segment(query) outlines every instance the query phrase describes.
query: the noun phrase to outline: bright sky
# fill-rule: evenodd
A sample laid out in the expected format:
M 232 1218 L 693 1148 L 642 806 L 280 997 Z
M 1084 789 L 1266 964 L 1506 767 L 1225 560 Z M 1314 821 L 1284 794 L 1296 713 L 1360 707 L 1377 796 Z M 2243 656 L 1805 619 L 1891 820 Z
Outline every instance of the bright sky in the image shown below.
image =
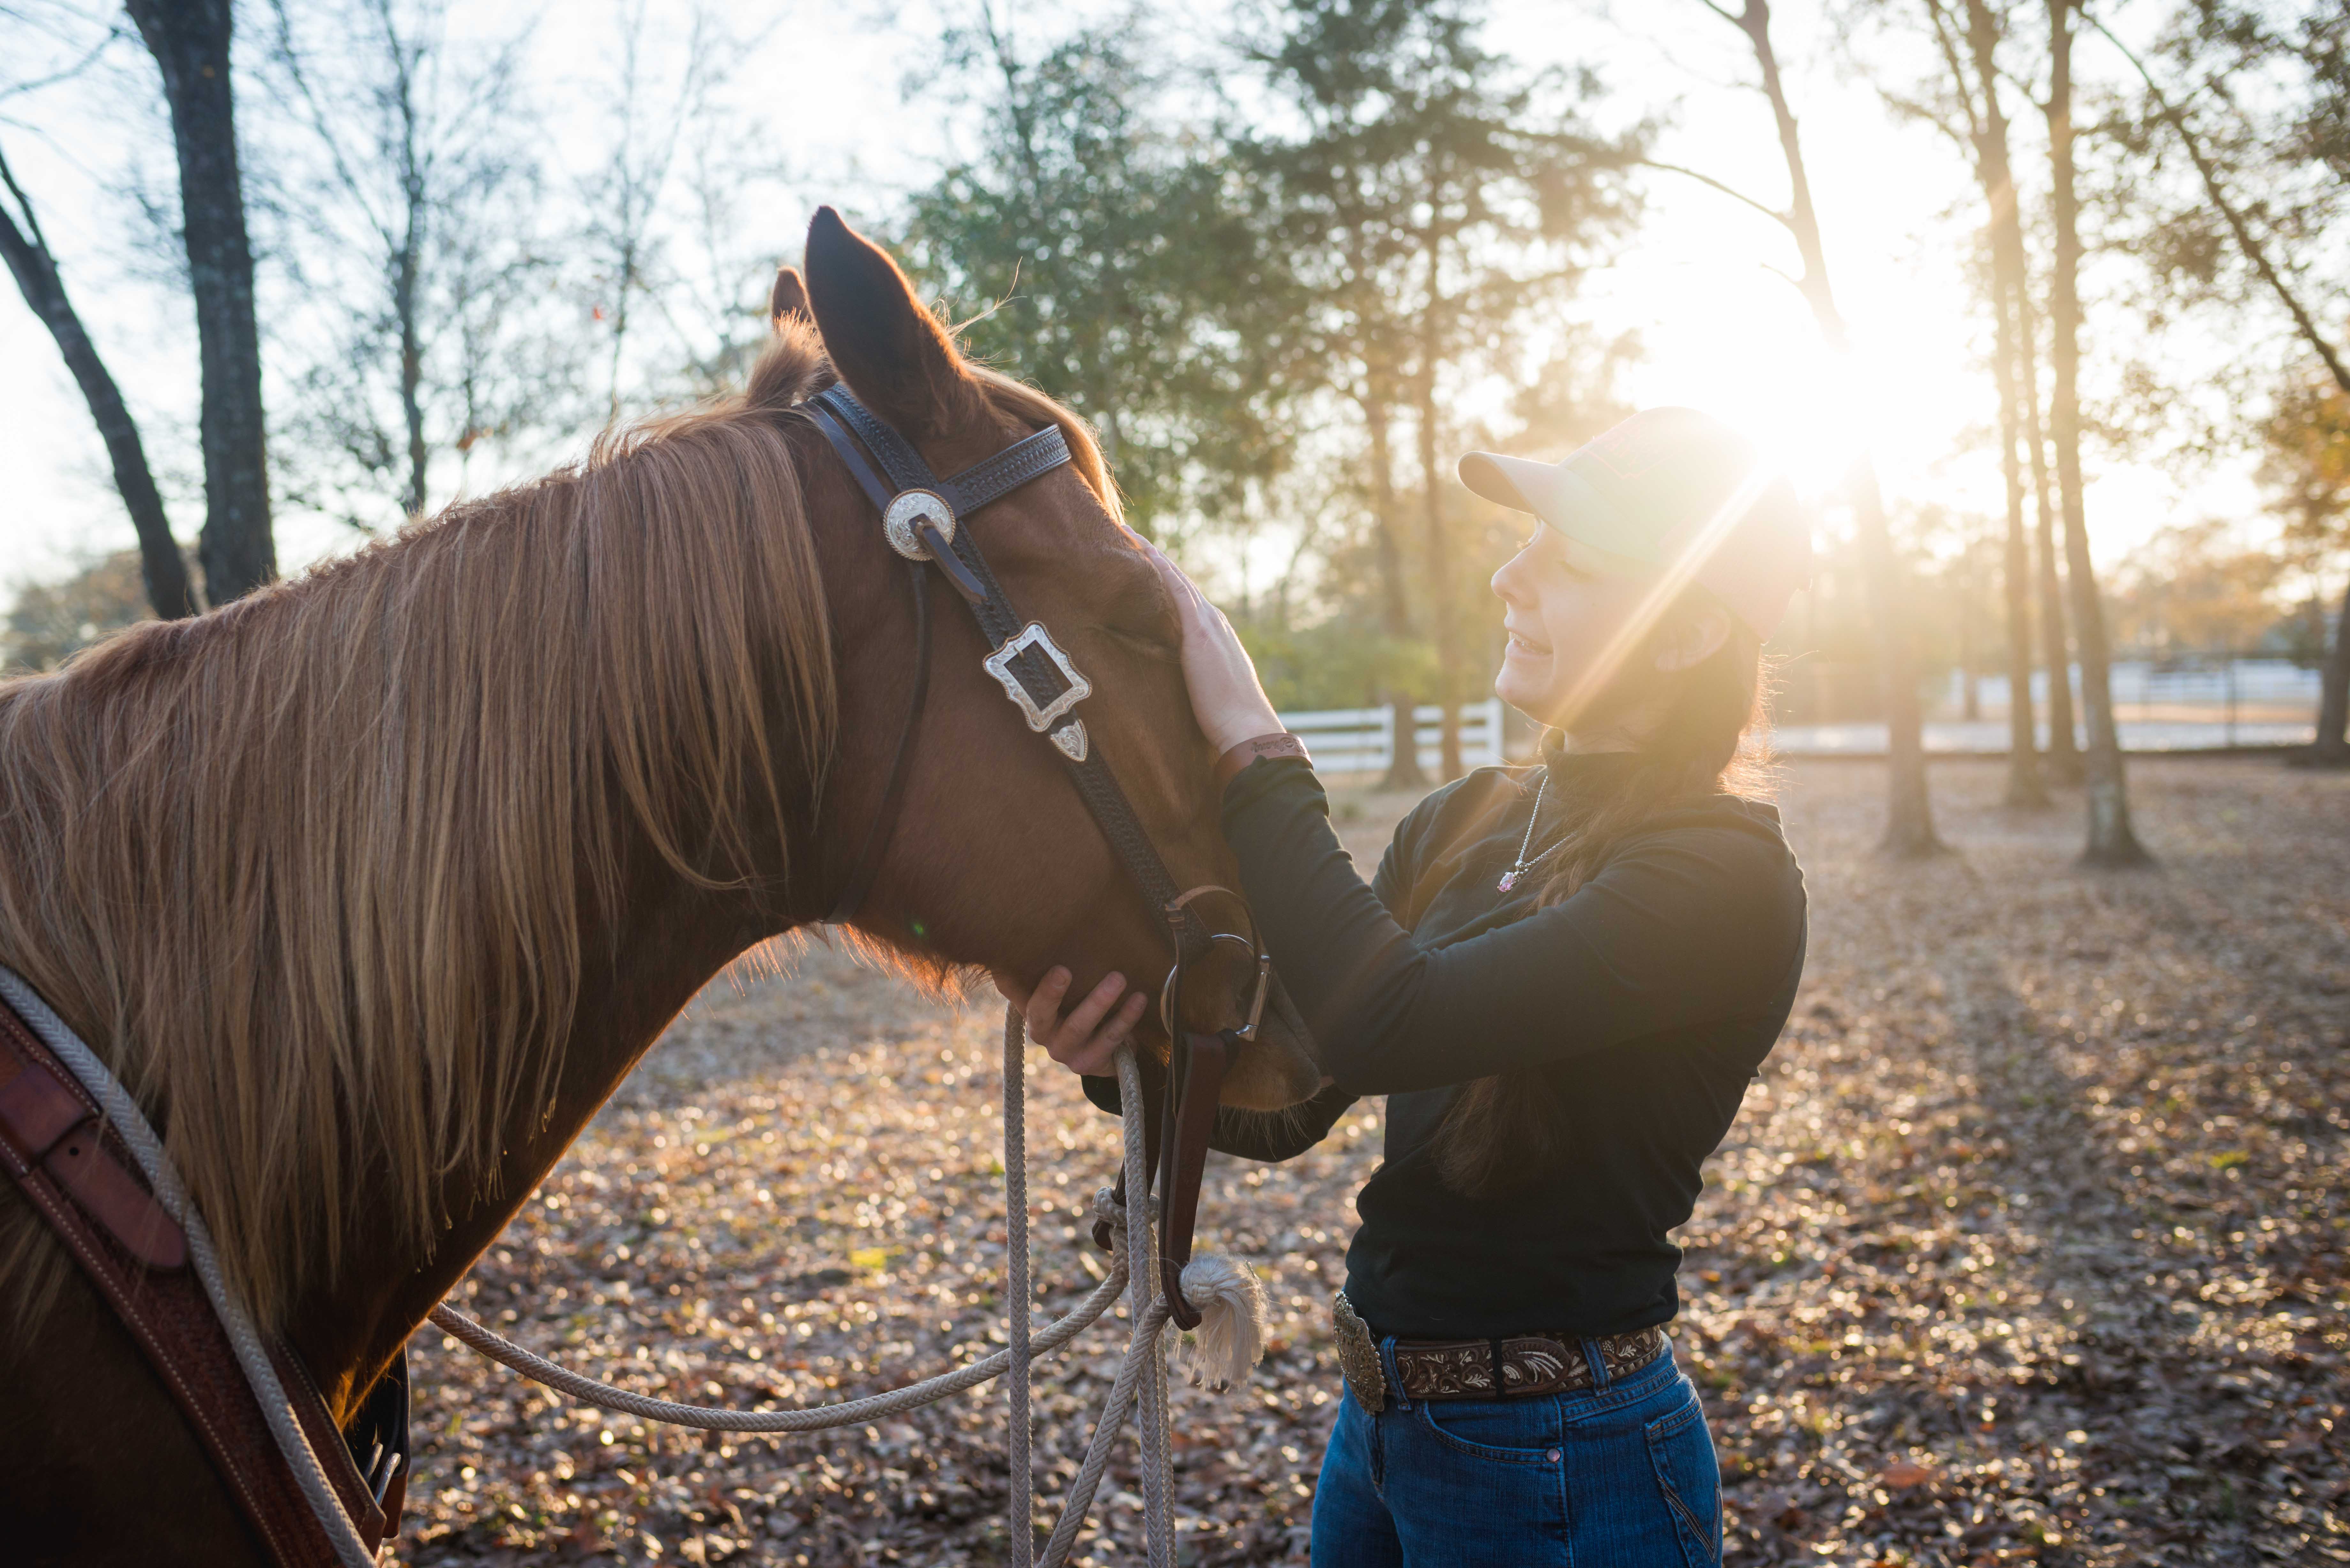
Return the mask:
M 1783 0 L 1773 16 L 1809 157 L 1835 283 L 1858 347 L 1850 365 L 1832 364 L 1795 290 L 1769 268 L 1795 271 L 1794 248 L 1775 224 L 1729 198 L 1670 173 L 1651 175 L 1648 220 L 1615 265 L 1587 289 L 1589 314 L 1606 329 L 1637 328 L 1648 353 L 1629 381 L 1636 402 L 1697 404 L 1750 429 L 1813 491 L 1825 487 L 1864 444 L 1874 449 L 1890 503 L 1997 512 L 2002 505 L 1991 456 L 1960 450 L 1994 414 L 1964 274 L 1976 213 L 1965 167 L 1931 132 L 1895 122 L 1870 87 L 1832 57 L 1818 0 Z M 0 102 L 0 141 L 36 202 L 86 317 L 161 463 L 192 463 L 194 338 L 184 298 L 137 260 L 120 231 L 128 204 L 116 193 L 135 148 L 168 177 L 161 109 L 140 104 L 140 56 L 121 50 L 114 78 Z M 909 71 L 936 46 L 935 7 L 790 7 L 736 1 L 723 9 L 742 35 L 767 34 L 736 74 L 735 101 L 767 122 L 802 204 L 773 214 L 773 250 L 789 254 L 816 201 L 875 213 L 936 167 L 954 122 L 899 96 Z M 1786 181 L 1765 101 L 1733 85 L 1752 74 L 1742 36 L 1693 0 L 1638 0 L 1610 20 L 1562 0 L 1498 0 L 1492 42 L 1527 61 L 1596 65 L 1616 94 L 1615 112 L 1666 114 L 1658 157 L 1696 168 L 1776 206 Z M 88 417 L 47 334 L 11 293 L 0 303 L 0 587 L 132 542 Z M 585 90 L 614 47 L 608 4 L 561 9 L 459 7 L 468 25 L 494 32 L 537 13 L 536 87 L 554 110 L 555 161 L 597 142 Z M 2106 469 L 2095 479 L 2089 514 L 2101 557 L 2118 558 L 2162 524 L 2214 511 L 2246 512 L 2252 497 L 2240 469 L 2224 468 L 2188 487 L 2153 470 Z M 289 567 L 353 543 L 337 524 L 281 513 L 279 555 Z M 174 508 L 179 531 L 192 535 L 201 514 L 192 499 Z

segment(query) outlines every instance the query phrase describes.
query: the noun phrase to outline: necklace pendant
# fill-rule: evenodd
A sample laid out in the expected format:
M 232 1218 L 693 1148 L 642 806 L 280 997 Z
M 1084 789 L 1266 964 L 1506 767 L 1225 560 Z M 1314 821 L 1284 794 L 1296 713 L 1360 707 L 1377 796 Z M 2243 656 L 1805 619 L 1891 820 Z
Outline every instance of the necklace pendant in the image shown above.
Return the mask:
M 1513 867 L 1502 875 L 1496 885 L 1498 891 L 1506 893 L 1512 889 L 1517 882 L 1520 873 L 1519 868 Z

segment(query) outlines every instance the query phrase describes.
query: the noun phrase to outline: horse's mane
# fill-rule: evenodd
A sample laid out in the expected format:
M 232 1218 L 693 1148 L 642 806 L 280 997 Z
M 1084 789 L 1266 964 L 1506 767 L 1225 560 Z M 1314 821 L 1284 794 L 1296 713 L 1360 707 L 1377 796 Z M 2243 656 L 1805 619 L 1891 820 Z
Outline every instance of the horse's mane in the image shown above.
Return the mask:
M 705 886 L 747 876 L 754 824 L 820 784 L 837 722 L 831 630 L 785 412 L 833 378 L 812 325 L 785 320 L 739 396 L 603 435 L 584 462 L 418 522 L 390 539 L 196 620 L 134 626 L 50 674 L 0 683 L 0 953 L 83 1035 L 156 1117 L 230 1272 L 265 1326 L 279 1323 L 299 1292 L 338 1271 L 337 1215 L 373 1177 L 389 1204 L 370 1220 L 414 1243 L 441 1229 L 449 1193 L 487 1192 L 513 1114 L 546 1103 L 579 994 L 588 913 L 615 907 L 631 835 Z M 1042 392 L 972 364 L 987 400 L 1009 418 L 1065 430 L 1080 475 L 1116 514 L 1118 502 L 1089 431 Z M 13 1236 L 0 1221 L 0 1278 L 29 1319 L 68 1265 L 42 1222 L 22 1205 Z M 778 777 L 772 762 L 805 758 L 805 778 Z
M 709 886 L 746 877 L 754 825 L 814 787 L 833 743 L 836 691 L 826 599 L 783 411 L 826 374 L 813 328 L 779 331 L 742 396 L 602 436 L 586 459 L 541 480 L 456 505 L 358 554 L 193 621 L 141 624 L 86 652 L 59 672 L 0 684 L 0 950 L 164 1121 L 169 1147 L 259 1320 L 279 1322 L 298 1290 L 338 1270 L 336 1216 L 371 1177 L 390 1200 L 383 1225 L 416 1242 L 445 1224 L 445 1192 L 490 1183 L 512 1114 L 546 1099 L 580 990 L 588 919 L 619 899 L 628 845 L 649 841 L 675 869 Z M 22 1282 L 19 1308 L 36 1312 L 40 1222 L 21 1208 L 17 1236 L 0 1235 L 0 1276 Z

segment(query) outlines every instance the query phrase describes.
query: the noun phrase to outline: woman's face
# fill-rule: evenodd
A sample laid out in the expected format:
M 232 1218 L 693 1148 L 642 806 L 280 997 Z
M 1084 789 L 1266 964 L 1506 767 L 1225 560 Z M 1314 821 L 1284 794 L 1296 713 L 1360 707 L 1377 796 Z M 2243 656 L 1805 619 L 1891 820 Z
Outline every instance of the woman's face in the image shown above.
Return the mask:
M 1570 729 L 1578 715 L 1589 717 L 1597 698 L 1622 670 L 1601 669 L 1602 663 L 1656 663 L 1650 639 L 1631 629 L 1651 596 L 1658 570 L 1640 562 L 1593 549 L 1538 523 L 1532 536 L 1492 578 L 1492 587 L 1503 602 L 1508 642 L 1493 691 L 1503 701 L 1540 722 Z

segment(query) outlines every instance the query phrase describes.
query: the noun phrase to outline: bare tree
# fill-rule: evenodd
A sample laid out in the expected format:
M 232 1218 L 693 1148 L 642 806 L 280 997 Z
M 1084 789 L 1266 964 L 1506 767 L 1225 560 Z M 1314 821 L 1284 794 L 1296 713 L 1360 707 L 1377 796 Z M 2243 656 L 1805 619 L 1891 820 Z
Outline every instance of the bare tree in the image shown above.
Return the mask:
M 671 88 L 650 51 L 646 0 L 631 0 L 622 10 L 617 79 L 608 107 L 613 134 L 608 151 L 578 192 L 589 213 L 581 239 L 582 254 L 596 274 L 598 293 L 595 315 L 608 339 L 606 371 L 608 419 L 617 421 L 622 412 L 627 359 L 639 297 L 657 296 L 666 286 L 662 220 L 674 169 L 691 131 L 709 110 L 713 91 L 723 81 L 724 63 L 741 48 L 698 4 L 690 14 L 683 46 L 683 63 Z
M 1881 846 L 1887 853 L 1908 857 L 1938 854 L 1945 849 L 1934 829 L 1926 775 L 1916 654 L 1905 609 L 1900 571 L 1873 457 L 1865 452 L 1854 462 L 1847 480 L 1866 573 L 1888 729 L 1888 818 Z M 1796 243 L 1804 270 L 1796 282 L 1832 353 L 1848 355 L 1850 333 L 1834 295 L 1798 133 L 1770 34 L 1770 12 L 1766 0 L 1744 0 L 1743 11 L 1734 14 L 1714 0 L 1700 0 L 1709 10 L 1739 28 L 1750 41 L 1773 113 L 1790 182 L 1790 205 L 1784 213 L 1739 196 L 1785 226 Z
M 232 87 L 232 0 L 128 0 L 128 10 L 161 71 L 180 173 L 183 236 L 199 334 L 202 396 L 200 430 L 208 509 L 197 550 L 208 600 L 217 607 L 276 578 L 253 259 L 247 231 Z
M 2084 770 L 2076 738 L 2070 676 L 2071 659 L 2056 530 L 2057 507 L 2053 497 L 2048 443 L 2041 400 L 2037 348 L 2040 314 L 2033 307 L 2028 272 L 2016 296 L 2020 386 L 2024 436 L 2030 454 L 2034 507 L 2038 599 L 2043 660 L 2049 680 L 2048 707 L 2050 735 L 2043 773 L 2047 781 L 2068 785 L 2083 782 Z
M 139 430 L 67 292 L 60 269 L 32 205 L 4 157 L 0 154 L 0 182 L 15 209 L 0 203 L 0 250 L 27 304 L 50 332 L 91 413 L 108 452 L 116 486 L 129 513 L 140 546 L 140 566 L 148 600 L 157 616 L 171 620 L 198 612 L 183 558 L 172 535 L 162 499 L 150 470 Z
M 2052 198 L 2055 239 L 2051 281 L 2052 423 L 2063 509 L 2074 627 L 2082 670 L 2083 703 L 2086 719 L 2085 788 L 2088 825 L 2084 860 L 2092 865 L 2120 867 L 2147 864 L 2152 859 L 2137 839 L 2131 823 L 2123 760 L 2111 699 L 2108 653 L 2103 612 L 2088 545 L 2083 491 L 2078 334 L 2082 316 L 2077 280 L 2082 254 L 2072 109 L 2072 0 L 2046 0 L 2050 28 L 2050 96 L 2046 106 L 2052 172 Z
M 1991 213 L 1985 230 L 1990 255 L 1987 296 L 1995 318 L 1994 368 L 2000 398 L 2002 462 L 2011 531 L 2006 621 L 2010 670 L 2029 670 L 2035 590 L 2040 641 L 2048 678 L 2049 741 L 2045 752 L 2028 765 L 2021 761 L 2033 735 L 2023 685 L 2011 708 L 2010 804 L 2045 805 L 2045 784 L 2081 783 L 2069 674 L 2070 664 L 2038 355 L 2039 313 L 2033 306 L 2021 193 L 2013 175 L 2006 115 L 2000 100 L 1996 47 L 2007 36 L 2006 12 L 1977 0 L 1922 0 L 1918 10 L 1946 70 L 1949 96 L 1913 97 L 1878 82 L 1880 96 L 1898 112 L 1939 130 L 1971 161 Z M 2033 518 L 2028 532 L 2022 527 L 2023 474 L 2028 468 Z M 2026 457 L 2019 465 L 2013 455 L 2020 441 Z M 1900 4 L 1881 6 L 1887 13 L 1909 9 Z
M 2337 388 L 2350 396 L 2350 366 L 2316 324 L 2315 317 L 2284 267 L 2280 266 L 2253 226 L 2241 202 L 2230 192 L 2220 161 L 2178 101 L 2157 80 L 2143 60 L 2098 21 L 2084 13 L 2084 18 L 2127 60 L 2144 82 L 2158 116 L 2176 136 L 2191 162 L 2210 202 L 2248 265 L 2285 309 L 2297 334 L 2319 359 Z M 2350 766 L 2350 735 L 2345 735 L 2345 723 L 2350 722 L 2350 588 L 2345 590 L 2324 675 L 2318 729 L 2310 760 L 2324 766 Z M 2331 45 L 2337 71 L 2341 47 L 2338 32 Z
M 288 494 L 362 530 L 377 525 L 389 498 L 400 516 L 422 514 L 432 502 L 434 460 L 450 450 L 465 458 L 483 441 L 513 438 L 535 423 L 566 384 L 529 335 L 537 302 L 552 283 L 552 256 L 536 242 L 538 177 L 532 125 L 516 81 L 526 35 L 484 48 L 452 47 L 441 1 L 361 0 L 299 20 L 286 0 L 275 0 L 271 61 L 306 139 L 291 156 L 307 190 L 305 245 L 291 260 L 319 306 L 290 348 L 306 352 L 292 427 L 302 438 L 286 466 Z
M 2019 199 L 2010 156 L 2009 123 L 2002 105 L 1996 50 L 2002 26 L 1985 0 L 1964 0 L 1964 26 L 1952 26 L 1938 0 L 1929 0 L 1928 10 L 1966 122 L 1966 137 L 1987 205 L 1986 233 L 1991 260 L 1989 296 L 1994 323 L 1993 372 L 1999 407 L 2001 463 L 2005 496 L 2003 597 L 2010 686 L 2010 739 L 2006 804 L 2012 807 L 2041 807 L 2050 804 L 2037 753 L 2032 690 L 2032 566 L 2026 520 L 2025 459 L 2019 453 L 2026 436 L 2025 403 L 2036 404 L 2036 393 L 2026 376 L 2024 299 L 2028 278 Z M 1967 57 L 1962 59 L 1957 36 L 1962 32 Z M 2030 421 L 2036 448 L 2036 405 Z M 1976 80 L 1968 82 L 1970 62 Z

